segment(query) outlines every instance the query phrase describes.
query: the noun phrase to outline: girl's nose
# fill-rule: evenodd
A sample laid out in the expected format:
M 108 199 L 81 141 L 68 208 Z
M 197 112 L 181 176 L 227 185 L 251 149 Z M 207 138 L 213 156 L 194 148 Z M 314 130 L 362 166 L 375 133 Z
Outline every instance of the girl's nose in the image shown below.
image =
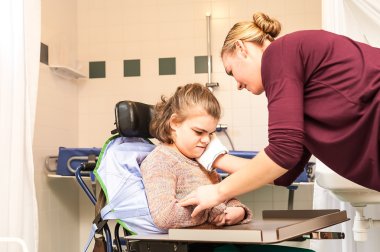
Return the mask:
M 203 137 L 202 135 L 201 142 L 207 144 L 210 142 L 210 135 L 208 134 L 205 134 Z
M 237 82 L 237 88 L 238 90 L 242 90 L 244 88 L 242 84 L 243 83 Z

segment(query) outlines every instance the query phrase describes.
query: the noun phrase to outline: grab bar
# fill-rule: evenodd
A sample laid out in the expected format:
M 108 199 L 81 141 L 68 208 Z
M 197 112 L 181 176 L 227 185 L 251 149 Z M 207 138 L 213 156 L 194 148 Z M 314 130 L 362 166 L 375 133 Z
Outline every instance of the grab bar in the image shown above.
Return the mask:
M 206 13 L 207 31 L 207 57 L 208 75 L 208 82 L 206 83 L 206 87 L 208 87 L 210 91 L 213 91 L 213 88 L 219 86 L 219 83 L 215 82 L 212 82 L 211 74 L 212 68 L 211 46 L 211 13 Z

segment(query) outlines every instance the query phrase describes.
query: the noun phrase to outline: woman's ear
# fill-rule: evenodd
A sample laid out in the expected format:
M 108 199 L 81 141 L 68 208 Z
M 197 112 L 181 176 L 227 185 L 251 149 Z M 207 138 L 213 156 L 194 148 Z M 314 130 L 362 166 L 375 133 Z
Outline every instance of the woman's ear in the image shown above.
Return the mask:
M 246 57 L 248 54 L 247 48 L 245 44 L 240 40 L 238 40 L 235 42 L 236 50 L 238 51 L 235 51 L 239 54 L 240 54 L 244 57 Z

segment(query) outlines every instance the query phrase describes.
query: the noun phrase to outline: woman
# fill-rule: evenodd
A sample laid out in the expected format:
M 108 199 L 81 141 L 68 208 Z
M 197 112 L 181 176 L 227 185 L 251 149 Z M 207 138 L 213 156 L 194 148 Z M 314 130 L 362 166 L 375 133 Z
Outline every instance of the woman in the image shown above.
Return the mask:
M 198 205 L 193 212 L 193 216 L 203 209 L 210 207 L 226 198 L 233 197 L 273 182 L 278 185 L 289 185 L 302 171 L 311 154 L 315 156 L 343 177 L 369 188 L 380 191 L 380 66 L 380 49 L 354 41 L 346 37 L 320 30 L 295 32 L 274 40 L 280 32 L 281 26 L 279 22 L 262 13 L 255 13 L 251 22 L 242 22 L 235 24 L 226 37 L 221 54 L 226 72 L 237 80 L 238 89 L 246 89 L 257 96 L 265 91 L 268 100 L 269 122 L 269 145 L 252 160 L 246 160 L 228 155 L 220 155 L 212 165 L 234 173 L 219 184 L 200 187 L 181 202 L 181 206 Z

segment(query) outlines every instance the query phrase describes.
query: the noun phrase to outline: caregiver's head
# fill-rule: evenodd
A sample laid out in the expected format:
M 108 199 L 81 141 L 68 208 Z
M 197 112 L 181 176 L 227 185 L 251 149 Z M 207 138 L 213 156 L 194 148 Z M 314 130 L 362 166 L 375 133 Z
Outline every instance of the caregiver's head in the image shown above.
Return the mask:
M 226 72 L 235 78 L 239 89 L 246 89 L 255 94 L 259 94 L 263 92 L 263 86 L 261 78 L 261 60 L 263 52 L 267 47 L 279 34 L 281 30 L 281 24 L 276 20 L 263 13 L 254 13 L 252 21 L 237 22 L 228 33 L 225 40 L 221 51 L 221 55 Z

